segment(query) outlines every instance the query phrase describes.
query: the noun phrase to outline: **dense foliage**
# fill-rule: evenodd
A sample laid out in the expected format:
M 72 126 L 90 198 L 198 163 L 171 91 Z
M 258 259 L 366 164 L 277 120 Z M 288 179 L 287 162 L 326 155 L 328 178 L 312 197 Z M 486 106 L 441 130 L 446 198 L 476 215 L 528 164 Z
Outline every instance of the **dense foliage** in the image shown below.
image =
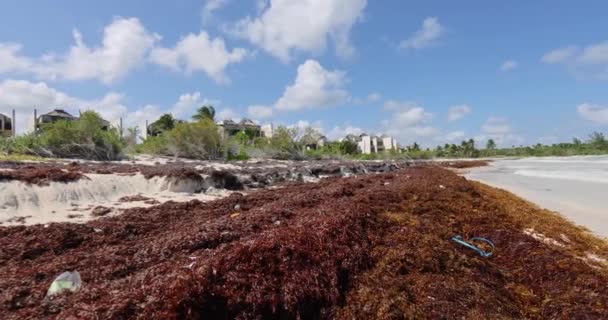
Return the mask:
M 258 132 L 246 130 L 231 136 L 223 136 L 221 130 L 214 122 L 215 110 L 212 106 L 201 106 L 189 122 L 175 119 L 171 114 L 164 114 L 147 128 L 147 138 L 142 141 L 139 128 L 129 128 L 123 138 L 115 128 L 107 128 L 107 124 L 97 113 L 90 111 L 84 112 L 79 120 L 71 121 L 64 120 L 43 125 L 37 134 L 30 134 L 12 138 L 0 138 L 0 154 L 9 155 L 31 155 L 48 157 L 78 158 L 104 160 L 120 159 L 123 151 L 199 159 L 245 160 L 250 158 L 303 160 L 308 159 L 358 159 L 362 160 L 387 159 L 473 158 L 486 157 L 566 156 L 608 154 L 608 141 L 603 133 L 595 132 L 585 141 L 576 138 L 570 143 L 499 148 L 494 140 L 490 139 L 482 146 L 473 139 L 465 140 L 458 144 L 447 144 L 424 149 L 417 143 L 395 150 L 373 154 L 360 154 L 357 143 L 347 139 L 340 141 L 326 141 L 320 131 L 310 127 L 304 128 L 278 126 L 271 137 L 260 137 Z
M 165 131 L 157 136 L 150 136 L 143 142 L 139 148 L 140 152 L 153 154 L 168 155 L 178 157 L 204 159 L 215 159 L 220 158 L 222 149 L 221 138 L 216 124 L 210 119 L 204 118 L 195 122 L 181 122 L 176 124 L 171 130 Z
M 0 152 L 7 154 L 25 154 L 45 157 L 78 158 L 96 160 L 114 160 L 122 158 L 124 142 L 116 128 L 109 128 L 102 118 L 95 111 L 85 111 L 78 120 L 61 120 L 51 123 L 42 124 L 37 132 L 24 135 L 13 138 L 5 138 L 0 140 Z

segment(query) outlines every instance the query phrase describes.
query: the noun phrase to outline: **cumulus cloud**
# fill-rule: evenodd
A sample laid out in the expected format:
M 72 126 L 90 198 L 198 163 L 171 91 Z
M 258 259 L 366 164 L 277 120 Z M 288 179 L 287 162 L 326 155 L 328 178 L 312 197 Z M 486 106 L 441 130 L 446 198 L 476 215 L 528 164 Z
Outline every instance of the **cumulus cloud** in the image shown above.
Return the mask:
M 29 59 L 20 55 L 20 52 L 22 48 L 22 45 L 15 43 L 0 43 L 0 73 L 25 73 L 29 71 L 32 66 L 33 62 Z
M 608 41 L 606 41 L 582 47 L 571 45 L 551 51 L 545 54 L 540 60 L 547 64 L 560 64 L 566 66 L 572 72 L 578 76 L 582 76 L 595 78 L 603 80 L 608 80 Z
M 448 121 L 452 122 L 461 119 L 467 115 L 468 114 L 472 112 L 472 108 L 470 106 L 466 105 L 456 105 L 450 107 L 448 113 Z
M 486 121 L 481 128 L 481 134 L 475 138 L 478 142 L 482 141 L 486 141 L 490 139 L 494 140 L 498 146 L 506 146 L 517 145 L 523 143 L 524 139 L 520 136 L 514 133 L 510 123 L 509 119 L 501 117 L 489 117 Z
M 434 44 L 441 36 L 444 32 L 443 26 L 441 25 L 436 17 L 428 17 L 423 21 L 422 28 L 415 33 L 408 39 L 404 40 L 400 43 L 399 47 L 403 49 L 422 49 L 430 46 Z
M 368 0 L 311 0 L 301 1 L 271 0 L 267 2 L 258 1 L 259 14 L 254 17 L 247 17 L 239 21 L 231 31 L 274 56 L 284 61 L 289 61 L 294 52 L 304 52 L 316 54 L 320 54 L 326 49 L 328 41 L 332 42 L 339 56 L 347 57 L 353 54 L 354 49 L 350 42 L 350 34 L 352 27 L 361 19 Z
M 383 121 L 383 127 L 382 131 L 387 134 L 397 138 L 400 143 L 409 144 L 415 142 L 421 143 L 423 141 L 428 141 L 440 133 L 439 129 L 429 124 L 434 116 L 423 107 L 411 102 L 403 102 L 392 100 L 387 100 L 384 105 L 384 109 L 391 112 L 390 117 Z
M 334 105 L 342 103 L 350 99 L 350 94 L 343 88 L 347 82 L 344 71 L 335 70 L 331 71 L 324 68 L 320 63 L 315 60 L 308 60 L 298 67 L 296 79 L 292 85 L 287 86 L 282 96 L 275 102 L 274 107 L 279 110 L 292 111 Z
M 154 45 L 159 38 L 159 36 L 148 31 L 137 18 L 115 18 L 113 22 L 105 27 L 102 43 L 99 47 L 90 47 L 85 44 L 82 34 L 77 30 L 73 30 L 74 44 L 66 54 L 57 55 L 50 53 L 38 59 L 26 69 L 21 71 L 32 73 L 41 79 L 88 80 L 97 80 L 107 84 L 112 83 L 124 77 L 135 68 L 142 65 L 148 52 Z
M 501 71 L 510 71 L 515 69 L 518 67 L 518 63 L 516 61 L 512 60 L 508 60 L 504 62 L 503 63 L 500 68 Z
M 349 124 L 342 124 L 344 125 L 339 125 L 335 126 L 328 131 L 326 136 L 330 139 L 334 140 L 338 140 L 342 139 L 348 135 L 350 134 L 357 135 L 357 136 L 365 132 L 365 130 L 359 127 L 354 126 Z
M 389 100 L 385 102 L 384 107 L 385 110 L 393 111 L 391 119 L 391 124 L 395 124 L 401 127 L 408 127 L 425 122 L 433 118 L 433 114 L 428 112 L 422 107 L 413 103 L 409 102 L 401 102 L 393 100 Z
M 187 93 L 180 95 L 177 102 L 171 107 L 170 112 L 177 118 L 187 119 L 191 117 L 195 112 L 198 108 L 204 105 L 218 105 L 221 101 L 205 98 L 203 98 L 200 92 L 194 92 L 192 93 Z
M 585 103 L 577 106 L 577 111 L 580 117 L 588 121 L 589 121 L 601 124 L 608 124 L 608 106 L 602 106 Z
M 74 44 L 65 54 L 48 53 L 38 58 L 30 58 L 21 54 L 22 45 L 14 43 L 0 43 L 0 73 L 17 74 L 29 74 L 41 80 L 96 80 L 106 84 L 111 84 L 125 77 L 132 71 L 148 62 L 186 73 L 203 72 L 218 83 L 225 83 L 229 81 L 225 74 L 225 70 L 229 65 L 239 63 L 249 54 L 245 48 L 227 49 L 223 38 L 211 38 L 204 30 L 197 34 L 189 34 L 184 37 L 171 48 L 158 47 L 160 36 L 147 30 L 137 18 L 119 18 L 114 19 L 104 30 L 102 43 L 94 48 L 85 43 L 83 35 L 77 30 L 73 30 Z
M 150 60 L 154 63 L 170 68 L 171 70 L 192 73 L 198 71 L 204 72 L 215 81 L 219 83 L 225 83 L 229 80 L 225 75 L 224 71 L 229 65 L 241 62 L 247 56 L 248 52 L 245 48 L 236 48 L 228 50 L 222 38 L 216 38 L 212 39 L 205 31 L 201 31 L 198 35 L 190 34 L 181 39 L 173 48 L 165 48 L 159 47 L 153 49 L 150 55 Z

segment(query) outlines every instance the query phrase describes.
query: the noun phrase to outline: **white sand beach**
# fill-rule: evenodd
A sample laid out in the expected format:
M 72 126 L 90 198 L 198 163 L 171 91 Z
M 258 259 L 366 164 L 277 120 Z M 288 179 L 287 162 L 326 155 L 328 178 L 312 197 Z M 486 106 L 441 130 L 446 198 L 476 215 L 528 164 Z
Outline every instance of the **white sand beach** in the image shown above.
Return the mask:
M 608 156 L 577 156 L 573 157 L 528 158 L 513 160 L 496 160 L 487 167 L 470 169 L 465 176 L 469 179 L 478 181 L 507 190 L 544 208 L 558 212 L 575 223 L 586 227 L 599 236 L 608 237 Z

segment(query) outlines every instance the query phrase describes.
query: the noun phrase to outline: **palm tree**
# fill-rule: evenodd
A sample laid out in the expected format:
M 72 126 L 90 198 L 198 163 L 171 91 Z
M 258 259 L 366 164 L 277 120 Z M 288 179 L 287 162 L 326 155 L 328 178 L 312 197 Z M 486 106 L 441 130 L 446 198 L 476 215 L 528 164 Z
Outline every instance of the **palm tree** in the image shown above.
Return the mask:
M 496 148 L 496 144 L 494 140 L 493 139 L 489 139 L 487 142 L 486 149 L 490 150 L 494 150 Z
M 204 119 L 208 119 L 213 121 L 215 116 L 215 110 L 213 106 L 209 105 L 204 105 L 197 109 L 196 113 L 192 116 L 192 120 L 199 121 Z

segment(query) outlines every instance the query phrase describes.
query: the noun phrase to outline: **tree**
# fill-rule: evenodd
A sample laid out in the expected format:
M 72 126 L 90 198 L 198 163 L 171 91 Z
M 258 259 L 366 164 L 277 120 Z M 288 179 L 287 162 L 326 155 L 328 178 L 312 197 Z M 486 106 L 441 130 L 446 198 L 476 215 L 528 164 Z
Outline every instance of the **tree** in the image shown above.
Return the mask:
M 215 110 L 213 106 L 209 105 L 204 105 L 197 109 L 196 113 L 192 116 L 192 120 L 199 121 L 203 119 L 208 119 L 214 121 L 215 117 Z
M 148 129 L 148 135 L 153 136 L 157 136 L 165 132 L 172 130 L 175 126 L 177 121 L 170 113 L 166 113 L 157 120 L 150 125 Z
M 300 137 L 299 141 L 305 146 L 316 146 L 319 140 L 322 136 L 321 132 L 318 130 L 312 127 L 308 126 L 308 127 L 304 128 L 304 132 L 302 136 Z
M 140 130 L 138 126 L 136 126 L 127 129 L 127 134 L 124 138 L 125 142 L 128 146 L 133 147 L 137 144 L 137 141 L 140 135 Z
M 357 143 L 354 142 L 349 140 L 344 139 L 340 142 L 339 147 L 340 153 L 343 154 L 353 155 L 358 153 L 358 148 Z
M 487 142 L 486 147 L 486 149 L 491 150 L 497 149 L 496 148 L 496 144 L 494 140 L 493 139 L 489 139 Z
M 603 133 L 599 132 L 593 132 L 590 136 L 590 138 L 589 143 L 593 146 L 599 149 L 603 148 L 608 147 L 608 142 L 605 137 Z
M 407 150 L 410 152 L 418 152 L 420 151 L 420 147 L 415 141 L 412 145 L 407 147 Z

